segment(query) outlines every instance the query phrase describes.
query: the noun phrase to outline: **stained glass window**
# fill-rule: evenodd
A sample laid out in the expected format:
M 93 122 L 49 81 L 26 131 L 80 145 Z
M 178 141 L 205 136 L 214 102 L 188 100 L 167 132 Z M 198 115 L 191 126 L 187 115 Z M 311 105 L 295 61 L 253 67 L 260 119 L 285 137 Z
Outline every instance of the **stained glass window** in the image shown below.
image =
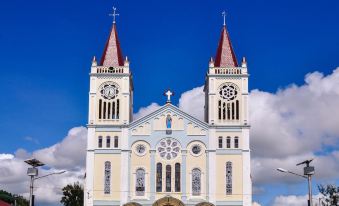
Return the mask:
M 104 193 L 106 194 L 110 194 L 110 190 L 111 176 L 111 162 L 107 161 L 105 163 L 104 178 Z
M 158 192 L 162 192 L 162 165 L 161 163 L 157 163 L 156 179 L 156 191 Z
M 172 166 L 168 165 L 166 167 L 166 192 L 171 192 L 171 167 Z
M 192 170 L 192 195 L 197 196 L 201 194 L 201 173 L 200 169 L 196 168 Z
M 231 195 L 232 193 L 232 162 L 227 162 L 226 165 L 226 193 L 227 195 Z
M 145 170 L 140 168 L 136 170 L 136 196 L 144 196 L 145 194 Z
M 180 192 L 180 174 L 181 176 L 180 169 L 180 163 L 176 163 L 175 166 L 175 192 Z

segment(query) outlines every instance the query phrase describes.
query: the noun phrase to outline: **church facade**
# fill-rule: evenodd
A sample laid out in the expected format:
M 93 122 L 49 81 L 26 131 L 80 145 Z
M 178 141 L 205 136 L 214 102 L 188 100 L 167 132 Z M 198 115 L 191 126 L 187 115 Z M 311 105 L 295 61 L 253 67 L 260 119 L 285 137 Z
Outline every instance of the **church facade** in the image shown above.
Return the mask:
M 210 59 L 205 80 L 205 120 L 201 121 L 182 111 L 170 102 L 170 92 L 167 93 L 169 99 L 161 108 L 137 120 L 133 120 L 133 81 L 128 59 L 123 57 L 117 33 L 116 23 L 114 22 L 104 49 L 103 55 L 99 63 L 93 58 L 90 76 L 88 135 L 86 165 L 85 197 L 84 202 L 85 206 L 151 205 L 158 206 L 183 205 L 250 206 L 252 202 L 252 186 L 250 174 L 250 160 L 248 100 L 248 78 L 247 65 L 244 58 L 239 66 L 233 50 L 228 32 L 225 23 L 222 28 L 221 35 L 215 58 Z

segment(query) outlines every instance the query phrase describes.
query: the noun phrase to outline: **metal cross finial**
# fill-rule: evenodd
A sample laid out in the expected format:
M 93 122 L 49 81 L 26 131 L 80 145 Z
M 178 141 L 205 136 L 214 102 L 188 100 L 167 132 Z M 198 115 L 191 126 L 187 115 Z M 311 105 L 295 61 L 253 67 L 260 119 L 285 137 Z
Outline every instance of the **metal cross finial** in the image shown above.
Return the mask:
M 116 13 L 116 7 L 113 7 L 113 13 L 111 14 L 109 14 L 109 16 L 113 16 L 113 23 L 116 23 L 116 16 L 120 16 L 118 15 L 120 14 Z
M 222 14 L 224 22 L 223 23 L 224 27 L 226 24 L 226 12 L 224 11 L 223 10 Z
M 168 89 L 167 92 L 164 93 L 164 96 L 167 96 L 167 100 L 166 103 L 170 103 L 172 101 L 170 99 L 172 95 L 173 97 L 174 93 L 173 93 Z

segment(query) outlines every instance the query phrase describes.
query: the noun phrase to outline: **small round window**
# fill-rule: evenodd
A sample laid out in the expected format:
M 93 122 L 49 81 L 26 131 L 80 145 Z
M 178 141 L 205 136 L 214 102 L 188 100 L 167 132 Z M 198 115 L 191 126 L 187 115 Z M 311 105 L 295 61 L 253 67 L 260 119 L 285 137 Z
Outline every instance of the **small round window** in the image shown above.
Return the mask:
M 192 154 L 197 156 L 198 155 L 201 153 L 201 146 L 197 144 L 196 144 L 192 146 L 191 150 Z
M 135 149 L 137 155 L 141 156 L 145 154 L 146 153 L 146 149 L 145 145 L 141 144 L 138 144 Z

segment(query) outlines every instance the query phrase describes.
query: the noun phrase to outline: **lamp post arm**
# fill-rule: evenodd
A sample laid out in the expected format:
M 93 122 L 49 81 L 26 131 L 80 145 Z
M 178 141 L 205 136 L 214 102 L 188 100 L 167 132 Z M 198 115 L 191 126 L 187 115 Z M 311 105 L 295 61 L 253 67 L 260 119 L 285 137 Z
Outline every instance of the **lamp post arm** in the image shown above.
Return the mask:
M 34 180 L 40 179 L 45 177 L 58 174 L 62 174 L 66 172 L 67 171 L 64 171 L 60 172 L 56 172 L 52 173 L 42 176 L 34 178 Z
M 303 177 L 303 178 L 307 179 L 309 178 L 303 175 L 298 174 L 290 171 L 286 171 L 289 173 L 297 176 Z

